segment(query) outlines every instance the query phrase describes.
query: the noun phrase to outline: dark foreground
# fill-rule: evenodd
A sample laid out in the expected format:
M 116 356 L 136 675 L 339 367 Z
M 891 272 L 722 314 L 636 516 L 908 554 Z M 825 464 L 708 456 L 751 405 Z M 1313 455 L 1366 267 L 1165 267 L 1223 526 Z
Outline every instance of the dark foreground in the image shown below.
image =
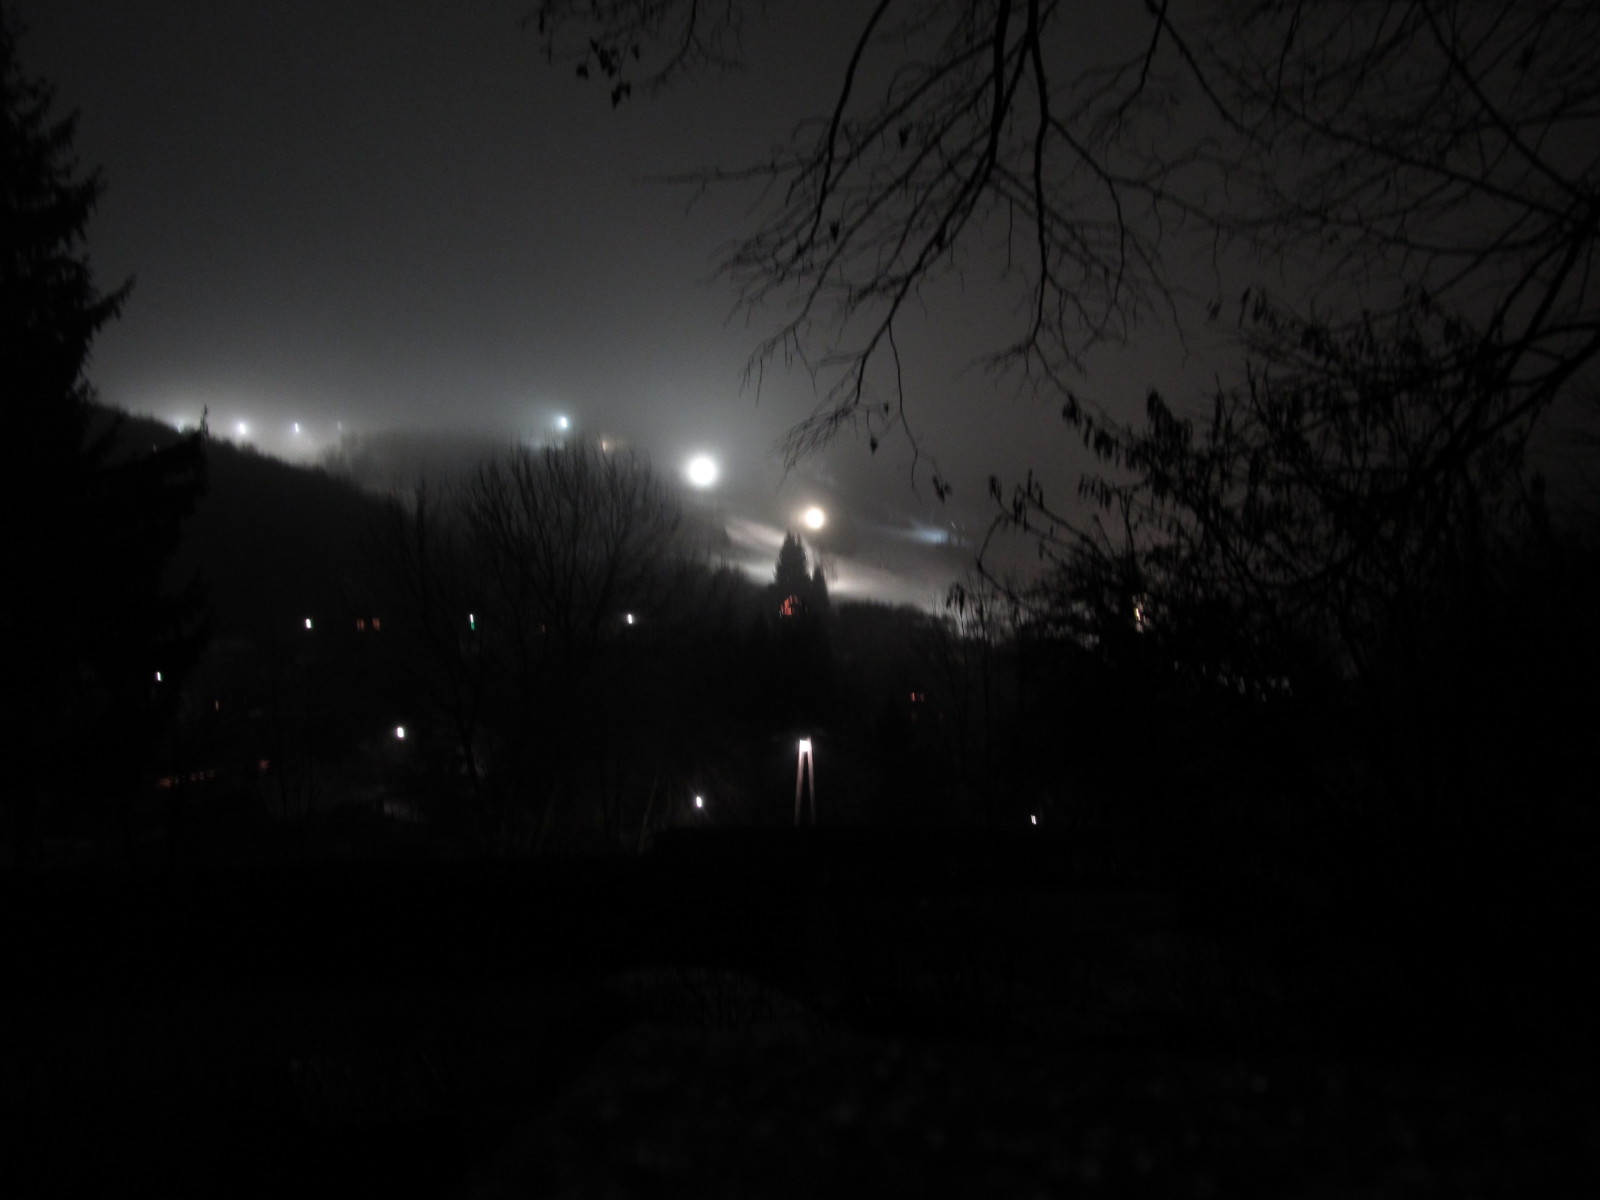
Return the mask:
M 1493 913 L 1407 907 L 1375 880 L 1364 881 L 1371 908 L 1284 882 L 1235 888 L 1087 853 L 1081 843 L 859 832 L 832 836 L 708 835 L 671 841 L 646 859 L 516 864 L 336 865 L 111 881 L 14 884 L 5 894 L 9 969 L 4 1039 L 5 1194 L 127 1193 L 233 1195 L 819 1196 L 872 1187 L 894 1194 L 1231 1196 L 1600 1196 L 1600 1095 L 1595 1089 L 1582 920 L 1496 929 Z

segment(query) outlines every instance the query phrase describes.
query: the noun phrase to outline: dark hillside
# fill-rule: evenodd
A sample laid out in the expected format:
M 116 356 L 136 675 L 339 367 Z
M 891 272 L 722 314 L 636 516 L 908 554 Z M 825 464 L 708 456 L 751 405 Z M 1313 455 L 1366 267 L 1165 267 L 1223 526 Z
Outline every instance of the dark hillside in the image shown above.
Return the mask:
M 181 584 L 197 576 L 206 588 L 213 610 L 213 631 L 220 638 L 256 635 L 284 621 L 344 608 L 362 597 L 363 550 L 383 501 L 329 470 L 292 464 L 263 454 L 251 448 L 213 437 L 206 442 L 208 490 L 185 527 L 183 540 L 169 570 L 169 583 Z M 180 436 L 163 422 L 140 416 L 121 417 L 120 440 L 129 447 L 172 444 Z

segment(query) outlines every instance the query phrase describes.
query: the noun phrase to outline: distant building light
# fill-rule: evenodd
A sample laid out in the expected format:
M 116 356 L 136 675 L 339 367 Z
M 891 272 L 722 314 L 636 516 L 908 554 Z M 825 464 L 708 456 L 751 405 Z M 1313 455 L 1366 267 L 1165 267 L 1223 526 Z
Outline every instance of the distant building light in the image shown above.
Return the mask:
M 313 630 L 313 619 L 307 616 L 304 620 L 304 628 L 308 630 Z
M 1036 814 L 1032 814 L 1034 815 L 1030 815 L 1030 821 L 1031 825 L 1036 826 L 1038 825 L 1038 818 Z
M 406 736 L 406 731 L 403 725 L 395 726 L 394 735 L 397 740 L 404 740 Z
M 694 805 L 696 809 L 703 809 L 704 805 L 704 801 L 703 796 L 697 794 L 694 798 Z
M 356 618 L 355 625 L 357 631 L 364 631 L 366 627 L 366 622 L 364 618 Z
M 371 626 L 374 631 L 381 631 L 381 619 L 377 617 L 371 618 Z
M 625 613 L 625 621 L 627 625 L 632 626 L 635 622 L 634 614 L 630 613 Z
M 162 671 L 158 670 L 155 673 L 155 681 L 160 684 L 163 680 Z

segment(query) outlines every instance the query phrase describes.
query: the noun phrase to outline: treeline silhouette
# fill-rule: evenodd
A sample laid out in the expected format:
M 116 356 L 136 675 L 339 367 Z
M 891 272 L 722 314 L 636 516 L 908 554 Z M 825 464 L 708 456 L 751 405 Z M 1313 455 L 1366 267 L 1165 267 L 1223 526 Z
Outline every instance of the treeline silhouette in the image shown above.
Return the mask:
M 1203 614 L 1135 613 L 1137 598 L 1061 569 L 1031 588 L 1007 590 L 975 574 L 953 587 L 940 613 L 827 599 L 826 584 L 791 534 L 765 586 L 717 564 L 715 530 L 693 527 L 641 459 L 605 475 L 618 459 L 581 446 L 502 452 L 472 472 L 401 495 L 376 495 L 325 469 L 297 467 L 213 438 L 207 442 L 209 484 L 167 569 L 171 581 L 199 579 L 209 602 L 211 639 L 179 694 L 156 772 L 136 784 L 148 839 L 183 838 L 182 828 L 235 826 L 228 854 L 308 837 L 319 824 L 367 825 L 373 853 L 391 842 L 452 852 L 637 851 L 668 825 L 778 824 L 790 820 L 796 739 L 815 736 L 826 821 L 1124 829 L 1151 840 L 1193 836 L 1210 826 L 1264 833 L 1331 818 L 1379 827 L 1588 826 L 1584 679 L 1598 652 L 1584 613 L 1598 566 L 1590 544 L 1550 528 L 1504 549 L 1478 588 L 1434 609 L 1424 638 L 1404 649 L 1405 692 L 1353 691 L 1331 673 L 1267 676 L 1213 656 L 1222 640 Z M 118 433 L 129 444 L 176 445 L 167 427 L 130 417 Z
M 503 453 L 404 495 L 367 491 L 332 470 L 292 465 L 213 437 L 206 441 L 208 485 L 166 570 L 170 581 L 197 580 L 208 602 L 210 639 L 190 674 L 171 683 L 176 702 L 149 769 L 120 802 L 133 815 L 132 839 L 58 808 L 52 855 L 71 857 L 99 836 L 106 854 L 154 862 L 294 856 L 639 851 L 669 826 L 777 825 L 791 822 L 797 738 L 815 738 L 825 822 L 928 825 L 1030 820 L 1049 800 L 1052 750 L 1031 758 L 1019 748 L 1015 648 L 992 628 L 976 643 L 947 616 L 871 603 L 829 601 L 825 581 L 792 536 L 765 585 L 718 563 L 718 531 L 695 525 L 641 459 L 607 475 L 616 458 L 583 446 Z M 127 417 L 118 429 L 126 446 L 173 445 L 180 436 L 156 421 Z

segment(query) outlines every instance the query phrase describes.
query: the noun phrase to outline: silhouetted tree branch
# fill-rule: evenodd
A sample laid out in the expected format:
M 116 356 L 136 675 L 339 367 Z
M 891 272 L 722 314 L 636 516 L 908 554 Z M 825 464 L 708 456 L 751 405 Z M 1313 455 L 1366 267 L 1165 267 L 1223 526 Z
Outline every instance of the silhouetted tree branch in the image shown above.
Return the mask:
M 1084 352 L 1100 340 L 1119 340 L 1151 309 L 1175 310 L 1166 241 L 1175 229 L 1206 231 L 1219 247 L 1243 245 L 1287 281 L 1288 295 L 1273 302 L 1337 338 L 1399 314 L 1418 299 L 1458 319 L 1508 398 L 1502 421 L 1532 420 L 1594 359 L 1600 340 L 1589 268 L 1600 210 L 1596 194 L 1600 93 L 1592 68 L 1600 19 L 1579 0 L 1547 0 L 1510 9 L 1482 0 L 1376 0 L 1344 6 L 1279 2 L 1186 9 L 1148 5 L 1143 33 L 1120 56 L 1073 54 L 1081 26 L 1072 10 L 1050 0 L 884 0 L 865 9 L 831 103 L 761 164 L 693 173 L 694 181 L 763 180 L 770 202 L 722 266 L 748 304 L 787 306 L 788 314 L 756 350 L 752 370 L 777 357 L 830 373 L 824 403 L 790 434 L 791 458 L 854 426 L 875 442 L 889 425 L 911 433 L 894 330 L 939 281 L 981 267 L 993 269 L 1016 302 L 1016 338 L 993 349 L 991 366 L 1018 368 L 1061 402 L 1064 416 L 1101 450 L 1102 415 L 1068 386 Z M 574 56 L 624 85 L 639 76 L 658 84 L 727 58 L 749 5 L 672 0 L 615 3 L 549 0 L 537 12 L 550 53 Z M 1246 347 L 1261 361 L 1295 351 L 1256 322 Z
M 1600 203 L 1600 11 L 1579 0 L 1362 0 L 1344 5 L 1298 0 L 1184 7 L 1155 2 L 1116 29 L 1130 39 L 1098 53 L 1073 52 L 1086 24 L 1078 10 L 1050 0 L 888 0 L 863 8 L 831 97 L 763 163 L 687 174 L 697 184 L 760 182 L 767 204 L 722 264 L 746 304 L 782 314 L 751 362 L 798 361 L 826 377 L 823 403 L 790 433 L 791 460 L 851 427 L 873 444 L 891 426 L 915 439 L 897 331 L 948 282 L 986 272 L 1015 316 L 987 365 L 1015 372 L 1053 402 L 1106 468 L 1062 495 L 1046 462 L 1017 485 L 991 480 L 1001 526 L 1034 534 L 1044 558 L 1076 574 L 1059 620 L 1102 640 L 1127 635 L 1130 658 L 1186 662 L 1193 685 L 1269 693 L 1285 679 L 1396 680 L 1433 653 L 1451 591 L 1483 595 L 1518 535 L 1543 520 L 1537 482 L 1525 471 L 1524 450 L 1539 423 L 1561 397 L 1593 387 L 1600 332 L 1594 270 Z M 1243 275 L 1235 325 L 1240 357 L 1206 413 L 1152 396 L 1142 420 L 1115 419 L 1075 387 L 1084 353 L 1154 314 L 1178 315 L 1192 279 L 1177 265 L 1198 240 L 1220 281 Z M 555 0 L 541 8 L 556 38 L 593 25 L 596 5 Z M 718 9 L 666 0 L 647 8 L 717 29 Z M 1210 320 L 1235 315 L 1211 286 Z M 635 25 L 647 44 L 665 26 Z
M 884 399 L 872 385 L 878 363 L 896 360 L 895 329 L 930 288 L 981 261 L 1027 298 L 1025 323 L 1012 343 L 994 350 L 994 365 L 1016 365 L 1043 379 L 1061 381 L 1090 345 L 1124 337 L 1134 316 L 1166 299 L 1153 228 L 1132 218 L 1128 207 L 1149 201 L 1156 169 L 1118 154 L 1125 124 L 1140 107 L 1149 51 L 1125 63 L 1074 74 L 1050 70 L 1072 33 L 1059 0 L 1013 3 L 881 3 L 866 10 L 829 114 L 803 126 L 766 161 L 744 168 L 714 168 L 685 177 L 700 182 L 763 180 L 770 200 L 757 225 L 727 255 L 722 267 L 749 306 L 782 305 L 790 311 L 752 356 L 752 373 L 773 359 L 804 361 L 830 377 L 824 401 L 788 438 L 791 460 L 850 426 L 872 439 L 897 426 L 916 442 L 903 394 L 895 382 Z M 576 53 L 624 84 L 633 77 L 633 47 L 681 45 L 686 27 L 716 44 L 742 5 L 683 3 L 604 5 L 552 2 L 539 9 L 548 48 L 578 47 Z

